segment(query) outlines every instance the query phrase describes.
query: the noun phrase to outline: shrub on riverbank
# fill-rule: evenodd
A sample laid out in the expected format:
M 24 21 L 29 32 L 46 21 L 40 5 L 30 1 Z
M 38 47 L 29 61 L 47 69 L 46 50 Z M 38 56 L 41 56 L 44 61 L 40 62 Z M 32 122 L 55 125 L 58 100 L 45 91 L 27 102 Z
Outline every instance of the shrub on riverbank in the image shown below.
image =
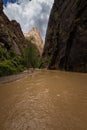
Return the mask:
M 18 63 L 19 61 L 18 62 L 14 59 L 10 60 L 5 60 L 1 63 L 0 64 L 0 76 L 4 76 L 14 74 L 16 74 L 23 71 L 24 70 L 24 66 Z

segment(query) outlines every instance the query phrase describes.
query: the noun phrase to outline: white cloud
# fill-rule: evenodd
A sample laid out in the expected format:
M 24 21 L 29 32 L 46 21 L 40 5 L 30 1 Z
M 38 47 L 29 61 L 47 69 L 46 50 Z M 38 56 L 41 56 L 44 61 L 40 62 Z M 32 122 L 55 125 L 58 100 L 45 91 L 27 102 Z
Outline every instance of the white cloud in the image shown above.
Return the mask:
M 38 27 L 43 37 L 45 36 L 45 34 L 47 26 L 49 16 L 52 5 L 54 1 L 55 0 L 31 0 L 33 1 L 25 0 L 20 0 L 19 3 L 21 4 L 13 3 L 15 4 L 9 3 L 8 2 L 7 7 L 4 7 L 4 11 L 7 16 L 8 16 L 10 20 L 14 19 L 18 21 L 20 24 L 22 28 L 23 32 L 27 32 L 33 27 Z

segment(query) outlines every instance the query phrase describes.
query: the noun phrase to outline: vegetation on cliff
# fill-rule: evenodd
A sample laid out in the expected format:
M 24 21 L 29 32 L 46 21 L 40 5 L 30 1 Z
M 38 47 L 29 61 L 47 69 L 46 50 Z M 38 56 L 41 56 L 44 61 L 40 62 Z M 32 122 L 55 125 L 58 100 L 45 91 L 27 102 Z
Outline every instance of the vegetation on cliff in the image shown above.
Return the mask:
M 8 52 L 3 48 L 0 47 L 0 76 L 10 75 L 11 74 L 15 74 L 19 72 L 22 72 L 24 70 L 24 66 L 22 65 L 23 63 L 22 58 L 19 56 L 14 52 L 12 50 Z

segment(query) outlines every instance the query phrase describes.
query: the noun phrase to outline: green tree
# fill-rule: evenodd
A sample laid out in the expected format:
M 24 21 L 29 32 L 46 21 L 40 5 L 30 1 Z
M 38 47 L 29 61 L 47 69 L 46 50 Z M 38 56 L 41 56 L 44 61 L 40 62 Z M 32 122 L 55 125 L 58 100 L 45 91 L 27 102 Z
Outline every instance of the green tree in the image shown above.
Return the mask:
M 39 54 L 37 49 L 35 45 L 36 44 L 31 43 L 33 42 L 29 40 L 27 40 L 28 45 L 26 49 L 25 48 L 24 62 L 27 68 L 38 68 L 39 64 Z

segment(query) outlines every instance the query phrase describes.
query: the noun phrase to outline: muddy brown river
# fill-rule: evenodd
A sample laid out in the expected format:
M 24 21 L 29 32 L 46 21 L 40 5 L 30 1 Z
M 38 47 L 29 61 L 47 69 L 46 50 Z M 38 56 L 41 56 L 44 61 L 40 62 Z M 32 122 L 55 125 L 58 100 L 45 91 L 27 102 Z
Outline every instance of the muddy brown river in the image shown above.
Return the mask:
M 87 74 L 71 73 L 67 72 L 55 71 L 48 71 L 44 70 L 33 74 L 34 75 L 27 76 L 13 82 L 7 83 L 0 85 L 0 130 L 87 130 Z

